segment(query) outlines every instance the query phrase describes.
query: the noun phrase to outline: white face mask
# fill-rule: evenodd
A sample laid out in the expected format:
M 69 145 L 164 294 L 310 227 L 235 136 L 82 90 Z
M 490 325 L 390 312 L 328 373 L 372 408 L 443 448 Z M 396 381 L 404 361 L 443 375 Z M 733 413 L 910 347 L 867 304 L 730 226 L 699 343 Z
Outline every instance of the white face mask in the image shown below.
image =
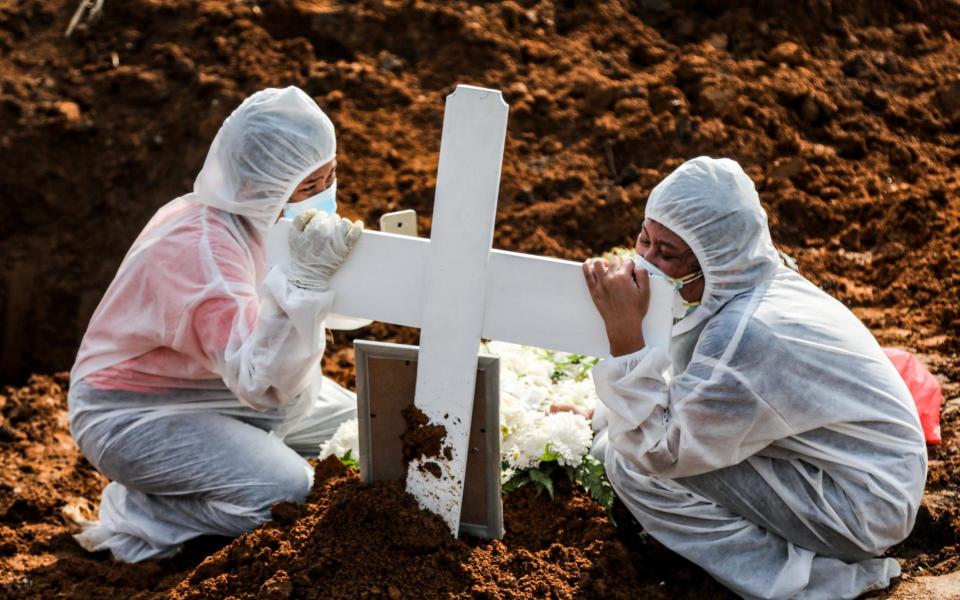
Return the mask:
M 310 209 L 314 209 L 331 214 L 336 213 L 337 207 L 336 196 L 337 184 L 335 180 L 328 188 L 302 201 L 285 204 L 283 211 L 283 216 L 291 219 L 305 212 Z
M 650 276 L 664 279 L 674 288 L 672 312 L 675 320 L 679 320 L 693 312 L 700 303 L 699 301 L 693 302 L 689 302 L 684 299 L 681 294 L 681 290 L 685 285 L 702 277 L 704 272 L 700 271 L 690 274 L 681 278 L 674 278 L 667 275 L 657 267 L 640 256 L 636 256 L 635 261 L 636 265 L 646 270 Z

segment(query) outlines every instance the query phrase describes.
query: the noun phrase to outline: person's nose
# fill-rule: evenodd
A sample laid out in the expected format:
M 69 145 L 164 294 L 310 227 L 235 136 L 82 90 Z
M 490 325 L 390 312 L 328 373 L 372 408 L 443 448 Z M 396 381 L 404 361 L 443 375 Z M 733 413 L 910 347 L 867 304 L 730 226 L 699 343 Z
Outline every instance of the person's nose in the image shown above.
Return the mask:
M 638 236 L 635 245 L 635 249 L 638 255 L 648 262 L 661 269 L 658 247 L 656 243 L 651 243 L 644 253 L 642 244 L 640 242 L 640 236 Z
M 648 262 L 656 264 L 657 252 L 655 251 L 655 247 L 652 243 L 644 252 L 642 248 L 638 242 L 637 247 L 637 254 L 643 258 Z
M 649 263 L 661 270 L 664 270 L 659 252 L 655 245 L 651 244 L 645 254 L 638 251 L 638 254 L 644 258 Z

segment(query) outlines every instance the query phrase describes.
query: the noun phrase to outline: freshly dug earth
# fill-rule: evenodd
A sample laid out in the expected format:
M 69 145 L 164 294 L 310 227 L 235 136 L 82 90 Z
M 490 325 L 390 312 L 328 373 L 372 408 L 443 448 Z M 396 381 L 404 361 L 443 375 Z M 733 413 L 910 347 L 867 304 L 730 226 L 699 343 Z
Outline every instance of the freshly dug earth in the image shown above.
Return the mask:
M 902 559 L 910 589 L 943 590 L 920 576 L 958 571 L 960 535 L 960 359 L 960 6 L 950 0 L 886 2 L 806 0 L 798 3 L 638 1 L 374 2 L 107 0 L 104 19 L 66 41 L 61 36 L 76 3 L 58 0 L 0 0 L 0 330 L 0 368 L 7 383 L 21 384 L 29 373 L 68 369 L 86 323 L 131 241 L 157 207 L 189 189 L 218 126 L 243 97 L 265 86 L 299 85 L 316 98 L 338 126 L 340 211 L 374 224 L 383 211 L 418 209 L 421 231 L 429 231 L 444 96 L 459 82 L 502 89 L 511 107 L 495 239 L 497 247 L 579 260 L 634 240 L 651 187 L 684 160 L 700 154 L 735 157 L 755 180 L 776 241 L 812 280 L 853 308 L 883 344 L 915 350 L 945 383 L 944 443 L 932 450 L 927 492 L 914 534 L 890 553 Z M 63 506 L 95 505 L 105 481 L 81 458 L 67 431 L 63 374 L 5 389 L 0 405 L 0 597 L 82 597 L 218 594 L 307 595 L 311 589 L 356 596 L 428 595 L 442 587 L 454 595 L 600 597 L 607 595 L 713 597 L 722 593 L 702 572 L 637 534 L 624 514 L 614 530 L 596 506 L 575 490 L 561 489 L 556 502 L 524 492 L 506 497 L 507 538 L 500 544 L 437 538 L 437 520 L 419 512 L 392 486 L 366 486 L 327 465 L 307 508 L 279 507 L 276 521 L 216 553 L 223 540 L 200 539 L 178 558 L 129 568 L 78 550 L 59 515 Z M 416 343 L 416 331 L 377 324 L 354 334 L 334 334 L 323 367 L 352 387 L 354 336 Z M 252 544 L 263 557 L 247 565 L 244 548 Z M 397 510 L 403 522 L 390 523 L 377 516 Z
M 69 597 L 210 598 L 222 597 L 393 598 L 448 596 L 502 598 L 719 598 L 731 596 L 698 568 L 643 535 L 622 506 L 615 507 L 616 528 L 601 507 L 579 490 L 559 480 L 554 501 L 526 487 L 505 497 L 504 516 L 507 535 L 502 541 L 453 540 L 441 519 L 424 511 L 395 483 L 364 484 L 332 457 L 318 465 L 314 489 L 306 505 L 276 504 L 271 522 L 231 543 L 227 538 L 202 538 L 188 544 L 183 554 L 172 559 L 132 565 L 114 563 L 106 552 L 87 554 L 73 542 L 61 513 L 64 506 L 86 507 L 85 499 L 95 499 L 106 482 L 79 454 L 66 429 L 66 373 L 53 377 L 35 376 L 21 389 L 7 387 L 0 399 L 0 448 L 4 461 L 0 476 L 0 597 L 25 598 Z M 921 508 L 916 529 L 908 540 L 890 552 L 904 564 L 904 583 L 926 583 L 925 574 L 945 574 L 960 568 L 960 502 L 955 491 L 959 452 L 953 447 L 934 450 L 929 491 Z M 946 435 L 956 440 L 958 425 L 955 413 L 947 423 Z
M 568 500 L 554 512 L 527 492 L 520 493 L 509 502 L 506 518 L 514 527 L 503 542 L 480 543 L 454 540 L 442 520 L 420 509 L 397 482 L 363 485 L 333 457 L 320 464 L 314 492 L 305 508 L 290 504 L 276 504 L 273 522 L 212 555 L 187 576 L 174 591 L 173 597 L 185 599 L 249 595 L 296 590 L 296 596 L 315 598 L 482 596 L 496 597 L 504 593 L 541 598 L 557 593 L 630 598 L 647 590 L 640 588 L 626 548 L 614 539 L 614 529 L 596 504 L 579 494 L 568 494 Z M 574 544 L 590 541 L 581 548 Z M 548 532 L 537 530 L 546 524 Z M 656 583 L 644 587 L 657 589 Z
M 558 482 L 556 501 L 525 488 L 506 497 L 504 516 L 507 535 L 502 541 L 454 540 L 440 518 L 419 508 L 398 483 L 363 484 L 334 457 L 318 464 L 314 489 L 305 507 L 283 502 L 274 506 L 272 522 L 232 542 L 222 538 L 206 538 L 190 543 L 183 554 L 170 560 L 131 565 L 112 563 L 107 552 L 89 555 L 75 545 L 59 515 L 63 506 L 96 496 L 106 482 L 77 452 L 65 427 L 65 373 L 52 378 L 36 376 L 22 389 L 7 388 L 0 400 L 3 464 L 0 479 L 0 598 L 38 598 L 171 597 L 178 598 L 250 597 L 265 598 L 412 598 L 441 596 L 542 598 L 549 597 L 671 598 L 680 595 L 724 597 L 725 591 L 700 571 L 652 541 L 643 541 L 625 513 L 617 515 L 624 527 L 617 530 L 597 503 L 565 482 Z

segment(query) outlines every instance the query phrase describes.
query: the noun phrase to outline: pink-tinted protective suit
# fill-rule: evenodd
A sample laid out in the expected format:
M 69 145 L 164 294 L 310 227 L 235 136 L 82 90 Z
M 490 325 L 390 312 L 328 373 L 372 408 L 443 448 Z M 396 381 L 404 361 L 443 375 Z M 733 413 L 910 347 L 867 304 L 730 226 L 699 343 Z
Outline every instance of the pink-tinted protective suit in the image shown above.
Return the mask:
M 355 415 L 355 396 L 320 375 L 319 367 L 325 343 L 324 324 L 334 293 L 296 288 L 279 267 L 267 270 L 264 247 L 265 236 L 300 181 L 336 156 L 334 126 L 309 96 L 294 87 L 263 90 L 245 100 L 226 120 L 214 140 L 192 192 L 161 207 L 134 242 L 90 322 L 71 375 L 70 413 L 72 433 L 91 462 L 115 481 L 104 492 L 99 523 L 78 536 L 86 548 L 112 550 L 118 559 L 130 561 L 172 554 L 184 540 L 205 533 L 236 535 L 267 518 L 270 502 L 303 498 L 309 488 L 310 468 L 291 448 L 316 455 L 319 444 L 333 433 L 340 422 Z M 225 454 L 222 450 L 248 438 L 248 442 Z M 141 446 L 148 438 L 163 448 Z M 243 490 L 260 489 L 260 493 L 245 496 Z M 212 459 L 223 455 L 230 465 Z M 170 429 L 157 438 L 161 426 Z

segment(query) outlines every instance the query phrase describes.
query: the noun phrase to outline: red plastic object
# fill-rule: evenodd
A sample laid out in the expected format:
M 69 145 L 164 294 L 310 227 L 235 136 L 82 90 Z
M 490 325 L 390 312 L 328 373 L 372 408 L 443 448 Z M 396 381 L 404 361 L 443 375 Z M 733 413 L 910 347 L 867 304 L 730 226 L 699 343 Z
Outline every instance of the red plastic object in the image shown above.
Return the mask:
M 883 348 L 884 351 L 904 380 L 913 397 L 916 404 L 925 438 L 928 444 L 937 444 L 941 442 L 940 412 L 943 399 L 941 386 L 939 382 L 915 355 L 907 351 L 891 348 Z

